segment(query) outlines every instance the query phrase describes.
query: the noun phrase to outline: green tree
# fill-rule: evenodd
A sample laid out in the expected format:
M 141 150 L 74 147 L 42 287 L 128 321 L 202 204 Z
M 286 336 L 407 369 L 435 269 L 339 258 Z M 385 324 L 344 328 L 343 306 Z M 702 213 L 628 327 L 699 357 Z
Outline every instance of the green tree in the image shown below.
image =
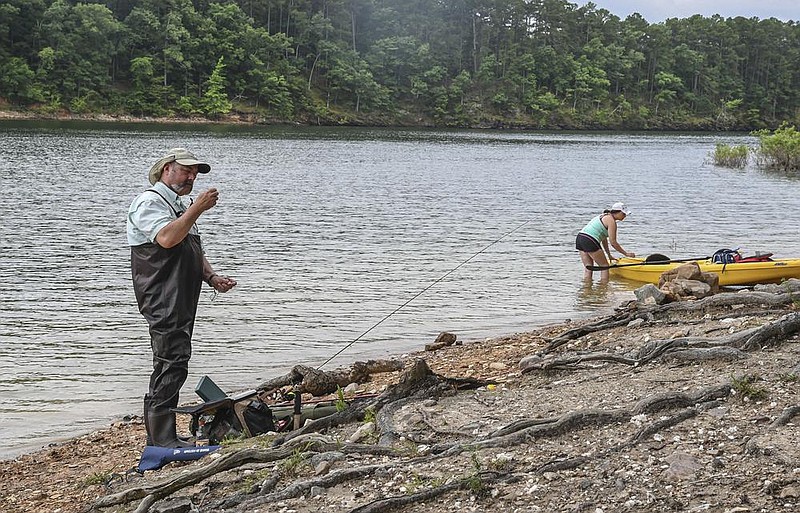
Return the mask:
M 226 93 L 223 57 L 220 57 L 207 83 L 207 88 L 202 99 L 202 107 L 205 114 L 213 118 L 218 118 L 222 115 L 229 113 L 232 109 L 232 105 Z

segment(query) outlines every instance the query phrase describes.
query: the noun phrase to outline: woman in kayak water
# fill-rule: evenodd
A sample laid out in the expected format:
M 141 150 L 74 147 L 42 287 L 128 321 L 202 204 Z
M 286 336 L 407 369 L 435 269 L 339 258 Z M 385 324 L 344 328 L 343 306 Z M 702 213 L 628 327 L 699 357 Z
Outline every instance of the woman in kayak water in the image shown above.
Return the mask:
M 628 257 L 635 257 L 635 253 L 625 251 L 617 241 L 617 224 L 630 214 L 630 210 L 621 202 L 617 202 L 601 214 L 593 218 L 580 232 L 576 238 L 576 248 L 580 253 L 581 260 L 584 266 L 584 279 L 591 280 L 593 273 L 587 266 L 595 265 L 607 267 L 612 259 L 609 247 L 609 242 L 620 253 Z M 601 281 L 607 281 L 609 276 L 609 270 L 604 268 L 601 272 Z

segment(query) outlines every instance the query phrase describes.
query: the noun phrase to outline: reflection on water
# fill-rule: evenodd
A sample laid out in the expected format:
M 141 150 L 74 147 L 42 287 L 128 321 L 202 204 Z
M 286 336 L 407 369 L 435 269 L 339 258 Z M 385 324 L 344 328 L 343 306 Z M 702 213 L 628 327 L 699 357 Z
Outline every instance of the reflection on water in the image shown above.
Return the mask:
M 211 301 L 208 294 L 201 295 L 189 376 L 181 398 L 190 400 L 199 377 L 208 373 L 225 391 L 248 388 L 297 364 L 318 365 L 433 282 L 432 286 L 335 359 L 327 368 L 347 365 L 354 360 L 418 350 L 446 330 L 466 341 L 528 330 L 545 324 L 610 312 L 621 301 L 632 298 L 629 283 L 585 284 L 573 240 L 588 218 L 615 201 L 623 201 L 635 211 L 624 224 L 624 247 L 639 254 L 697 255 L 725 246 L 770 251 L 780 257 L 800 254 L 794 219 L 796 181 L 751 170 L 732 172 L 702 163 L 717 142 L 733 143 L 730 135 L 559 133 L 324 128 L 0 123 L 0 183 L 7 199 L 0 206 L 0 457 L 99 426 L 118 415 L 139 412 L 152 364 L 146 325 L 137 311 L 130 283 L 129 250 L 125 244 L 125 215 L 131 199 L 147 186 L 146 171 L 166 147 L 186 146 L 211 162 L 213 171 L 197 180 L 197 192 L 216 186 L 221 201 L 198 222 L 209 259 L 218 271 L 237 278 L 238 288 Z M 481 253 L 486 246 L 527 221 L 533 221 Z M 748 212 L 747 231 L 743 233 L 740 212 Z M 468 263 L 437 281 L 472 256 Z
M 615 292 L 613 287 L 609 282 L 590 280 L 583 280 L 577 294 L 577 307 L 582 308 L 604 306 L 608 305 L 612 294 Z

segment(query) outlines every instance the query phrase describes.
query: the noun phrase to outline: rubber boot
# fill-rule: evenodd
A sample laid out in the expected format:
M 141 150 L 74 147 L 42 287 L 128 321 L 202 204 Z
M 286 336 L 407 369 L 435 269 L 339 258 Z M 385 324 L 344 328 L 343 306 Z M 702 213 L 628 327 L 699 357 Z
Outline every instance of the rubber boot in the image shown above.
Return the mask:
M 148 414 L 152 445 L 160 447 L 179 448 L 196 446 L 193 442 L 184 441 L 178 438 L 176 431 L 175 412 L 156 412 L 150 411 Z
M 148 393 L 144 397 L 144 403 L 143 416 L 144 424 L 146 431 L 146 446 L 152 446 L 153 444 L 152 438 L 149 418 L 150 402 L 150 397 Z

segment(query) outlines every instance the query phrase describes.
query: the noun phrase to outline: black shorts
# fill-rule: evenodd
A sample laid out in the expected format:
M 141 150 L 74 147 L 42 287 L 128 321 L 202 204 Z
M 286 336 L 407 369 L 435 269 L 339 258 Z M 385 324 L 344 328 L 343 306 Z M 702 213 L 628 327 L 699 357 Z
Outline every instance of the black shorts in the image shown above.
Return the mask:
M 576 238 L 576 249 L 589 253 L 601 250 L 601 246 L 599 242 L 595 239 L 587 234 L 583 233 L 579 233 Z

